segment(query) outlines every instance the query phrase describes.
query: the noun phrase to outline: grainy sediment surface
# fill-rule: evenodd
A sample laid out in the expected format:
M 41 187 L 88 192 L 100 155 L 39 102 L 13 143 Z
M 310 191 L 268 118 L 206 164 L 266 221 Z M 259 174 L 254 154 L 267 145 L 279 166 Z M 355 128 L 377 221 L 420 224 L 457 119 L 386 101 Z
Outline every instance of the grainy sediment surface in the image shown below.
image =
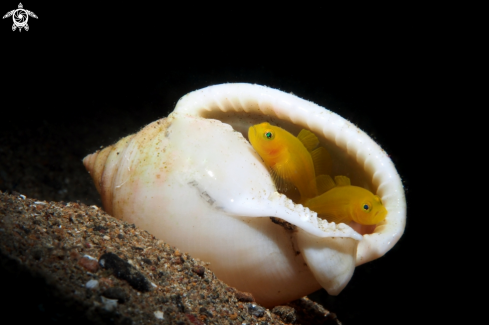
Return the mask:
M 205 261 L 199 261 L 165 244 L 146 232 L 111 217 L 102 210 L 100 199 L 92 180 L 82 163 L 83 157 L 132 133 L 166 113 L 161 111 L 161 107 L 173 107 L 176 99 L 189 90 L 165 91 L 174 95 L 152 105 L 134 110 L 129 114 L 121 114 L 109 105 L 102 104 L 100 109 L 68 119 L 63 115 L 58 118 L 26 115 L 6 121 L 0 133 L 0 276 L 2 283 L 2 293 L 6 301 L 0 307 L 1 312 L 17 315 L 17 324 L 37 322 L 41 319 L 45 322 L 79 324 L 149 324 L 153 323 L 226 324 L 278 324 L 284 323 L 305 324 L 338 324 L 336 316 L 317 304 L 306 298 L 268 310 L 250 301 L 249 294 L 236 291 L 218 280 L 206 267 Z M 132 277 L 118 278 L 114 269 L 105 269 L 100 266 L 100 258 L 107 253 L 114 253 L 120 260 L 116 264 Z M 135 275 L 134 270 L 138 271 L 148 282 Z M 150 291 L 139 290 L 139 282 Z
M 41 315 L 55 323 L 88 324 L 285 324 L 341 324 L 334 314 L 306 298 L 269 310 L 255 303 L 251 295 L 228 286 L 222 282 L 207 268 L 205 262 L 195 259 L 131 224 L 113 218 L 98 207 L 72 202 L 50 202 L 29 198 L 17 192 L 10 194 L 0 192 L 0 259 L 4 284 L 3 294 L 22 297 L 22 303 L 11 305 L 31 313 L 18 318 L 21 324 L 32 316 L 36 319 Z

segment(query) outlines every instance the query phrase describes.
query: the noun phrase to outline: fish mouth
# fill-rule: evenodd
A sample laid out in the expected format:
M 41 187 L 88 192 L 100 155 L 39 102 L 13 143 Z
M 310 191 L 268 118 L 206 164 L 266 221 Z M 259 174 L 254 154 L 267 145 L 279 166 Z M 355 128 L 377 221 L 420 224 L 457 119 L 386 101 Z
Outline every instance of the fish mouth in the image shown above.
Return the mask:
M 382 208 L 377 211 L 376 212 L 373 219 L 377 221 L 376 223 L 378 223 L 382 221 L 386 218 L 387 212 L 387 211 L 384 206 L 384 208 Z

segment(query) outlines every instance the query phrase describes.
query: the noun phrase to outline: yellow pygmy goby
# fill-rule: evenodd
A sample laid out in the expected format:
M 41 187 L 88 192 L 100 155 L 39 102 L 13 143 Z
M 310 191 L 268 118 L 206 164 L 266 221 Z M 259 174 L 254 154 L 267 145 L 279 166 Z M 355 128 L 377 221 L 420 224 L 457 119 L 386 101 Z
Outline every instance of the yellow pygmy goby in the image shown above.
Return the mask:
M 320 175 L 317 179 L 320 189 L 320 195 L 306 201 L 304 205 L 310 209 L 318 213 L 320 217 L 324 217 L 328 222 L 343 223 L 348 223 L 352 220 L 363 225 L 374 225 L 384 220 L 387 214 L 387 210 L 383 205 L 380 197 L 361 187 L 351 186 L 349 177 L 343 176 L 335 176 L 336 185 L 329 175 Z
M 301 197 L 299 202 L 303 204 L 306 200 L 317 196 L 316 177 L 315 166 L 325 166 L 330 165 L 329 156 L 326 150 L 322 147 L 312 150 L 317 146 L 319 142 L 316 136 L 311 132 L 306 130 L 302 130 L 297 137 L 285 130 L 277 126 L 273 126 L 266 122 L 249 127 L 248 137 L 251 144 L 271 170 L 271 173 L 277 186 L 281 190 L 285 190 L 292 183 L 298 190 Z

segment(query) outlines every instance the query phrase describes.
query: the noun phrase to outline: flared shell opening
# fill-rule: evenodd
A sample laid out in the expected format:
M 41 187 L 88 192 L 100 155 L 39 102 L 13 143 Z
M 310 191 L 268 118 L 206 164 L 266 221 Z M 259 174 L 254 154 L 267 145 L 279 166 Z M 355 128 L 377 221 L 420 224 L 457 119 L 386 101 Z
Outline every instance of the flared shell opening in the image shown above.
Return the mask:
M 232 126 L 235 131 L 240 132 L 247 140 L 248 128 L 253 125 L 265 122 L 278 126 L 296 135 L 303 129 L 309 130 L 318 136 L 321 145 L 329 151 L 333 161 L 332 176 L 343 175 L 350 178 L 352 185 L 363 187 L 379 196 L 388 212 L 386 219 L 375 226 L 360 227 L 356 230 L 363 234 L 363 239 L 359 244 L 357 251 L 357 265 L 370 261 L 383 255 L 397 242 L 403 232 L 405 224 L 405 199 L 401 180 L 391 160 L 385 151 L 364 132 L 356 126 L 335 113 L 313 103 L 290 94 L 262 86 L 247 84 L 223 84 L 209 87 L 192 92 L 181 98 L 176 107 L 174 112 L 211 119 L 215 119 Z

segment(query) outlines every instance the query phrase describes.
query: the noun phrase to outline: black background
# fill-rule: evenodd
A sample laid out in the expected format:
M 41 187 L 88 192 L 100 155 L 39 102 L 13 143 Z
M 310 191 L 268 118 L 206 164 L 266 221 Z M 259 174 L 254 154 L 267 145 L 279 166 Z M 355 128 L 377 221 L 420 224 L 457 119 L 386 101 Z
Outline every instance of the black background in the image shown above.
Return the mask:
M 426 19 L 421 15 L 401 14 L 396 8 L 384 8 L 390 15 L 376 14 L 378 8 L 369 7 L 340 10 L 327 7 L 287 6 L 281 3 L 271 10 L 245 3 L 223 7 L 185 4 L 178 8 L 141 2 L 130 6 L 115 4 L 102 7 L 98 4 L 46 6 L 36 2 L 23 2 L 24 8 L 33 11 L 40 19 L 29 18 L 30 31 L 11 32 L 11 18 L 0 21 L 0 31 L 2 47 L 1 132 L 7 133 L 32 128 L 41 123 L 59 131 L 67 144 L 77 146 L 78 159 L 104 145 L 108 145 L 172 111 L 179 98 L 188 92 L 211 85 L 230 82 L 256 83 L 289 92 L 334 111 L 357 125 L 376 140 L 390 155 L 404 183 L 408 205 L 406 231 L 398 244 L 382 258 L 357 268 L 350 283 L 338 297 L 329 297 L 322 291 L 310 296 L 338 315 L 343 324 L 391 324 L 409 320 L 422 323 L 438 314 L 426 299 L 431 270 L 425 264 L 437 257 L 425 255 L 435 243 L 426 225 L 426 210 L 422 208 L 421 180 L 424 172 L 419 157 L 427 144 L 432 121 L 427 118 L 435 108 L 429 98 L 437 70 L 437 58 L 432 51 L 437 31 L 418 28 Z M 70 134 L 70 129 L 78 130 L 85 125 L 88 136 L 99 140 L 80 146 L 79 133 Z M 2 14 L 17 7 L 17 3 L 7 2 L 1 5 Z M 103 130 L 107 127 L 117 129 L 113 133 Z

